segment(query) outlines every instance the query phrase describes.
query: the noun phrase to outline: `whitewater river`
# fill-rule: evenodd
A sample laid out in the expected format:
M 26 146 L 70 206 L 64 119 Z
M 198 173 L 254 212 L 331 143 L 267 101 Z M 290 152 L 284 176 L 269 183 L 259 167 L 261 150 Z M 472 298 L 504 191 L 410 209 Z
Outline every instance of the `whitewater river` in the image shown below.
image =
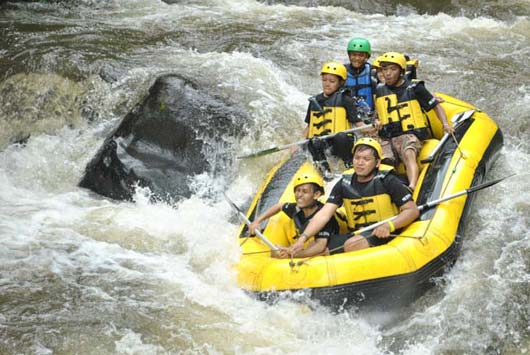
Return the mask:
M 76 0 L 61 4 L 0 2 L 0 354 L 470 354 L 530 354 L 530 113 L 530 2 L 526 0 L 494 1 L 454 1 L 444 7 L 437 1 L 329 1 L 175 0 L 170 4 L 155 0 Z M 193 196 L 174 205 L 149 202 L 149 191 L 137 191 L 134 203 L 105 199 L 77 186 L 87 164 L 122 117 L 144 96 L 157 75 L 175 72 L 195 82 L 202 91 L 214 93 L 227 102 L 236 103 L 254 120 L 236 150 L 247 152 L 299 139 L 308 97 L 320 92 L 318 70 L 325 60 L 346 60 L 345 46 L 353 35 L 370 38 L 375 56 L 389 50 L 402 51 L 420 59 L 419 75 L 430 90 L 446 93 L 477 105 L 497 121 L 504 133 L 506 143 L 489 178 L 517 175 L 478 194 L 469 219 L 461 255 L 456 264 L 433 289 L 409 307 L 391 312 L 359 312 L 354 309 L 337 314 L 320 307 L 311 308 L 288 300 L 272 305 L 261 303 L 238 289 L 233 266 L 239 258 L 237 227 L 220 192 L 225 190 L 240 204 L 250 197 L 278 155 L 227 165 L 227 176 L 200 175 L 193 179 Z M 25 144 L 9 144 L 30 135 Z

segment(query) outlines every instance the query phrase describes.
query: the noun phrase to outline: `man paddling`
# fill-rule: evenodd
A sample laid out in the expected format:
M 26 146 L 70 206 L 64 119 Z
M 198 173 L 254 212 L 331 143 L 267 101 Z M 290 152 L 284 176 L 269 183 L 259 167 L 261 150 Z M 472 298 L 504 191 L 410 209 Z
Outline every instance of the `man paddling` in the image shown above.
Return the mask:
M 409 225 L 419 216 L 419 211 L 410 191 L 393 172 L 392 167 L 381 165 L 382 150 L 380 145 L 374 138 L 364 137 L 356 142 L 353 149 L 353 168 L 344 172 L 343 177 L 334 187 L 326 203 L 312 219 L 296 243 L 288 249 L 289 254 L 298 257 L 306 239 L 322 228 L 333 216 L 335 212 L 340 206 L 344 205 L 349 230 L 354 231 L 361 228 L 397 215 L 396 218 L 373 229 L 364 234 L 351 236 L 351 234 L 332 236 L 328 245 L 329 251 L 350 251 L 362 249 L 387 243 L 390 239 L 393 232 Z
M 298 235 L 302 232 L 313 216 L 323 207 L 323 203 L 317 200 L 324 194 L 324 186 L 322 178 L 317 172 L 301 172 L 296 175 L 294 181 L 294 191 L 296 202 L 282 203 L 278 203 L 272 206 L 256 218 L 249 226 L 249 231 L 252 235 L 257 230 L 262 222 L 267 219 L 280 212 L 285 213 L 291 220 L 294 225 Z M 310 235 L 314 236 L 314 240 L 308 244 L 306 249 L 300 249 L 298 255 L 301 257 L 307 257 L 321 254 L 325 252 L 329 238 L 339 232 L 339 227 L 335 218 L 331 218 L 319 230 Z M 288 248 L 279 247 L 279 251 L 272 255 L 282 258 L 289 257 Z

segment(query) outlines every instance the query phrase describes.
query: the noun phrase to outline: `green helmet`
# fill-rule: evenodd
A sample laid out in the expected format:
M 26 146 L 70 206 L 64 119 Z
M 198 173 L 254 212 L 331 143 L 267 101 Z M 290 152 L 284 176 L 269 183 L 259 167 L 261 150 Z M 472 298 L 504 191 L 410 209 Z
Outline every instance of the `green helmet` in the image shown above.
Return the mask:
M 354 38 L 349 41 L 349 42 L 347 46 L 347 52 L 364 52 L 368 54 L 369 58 L 371 54 L 371 46 L 369 41 L 363 38 Z

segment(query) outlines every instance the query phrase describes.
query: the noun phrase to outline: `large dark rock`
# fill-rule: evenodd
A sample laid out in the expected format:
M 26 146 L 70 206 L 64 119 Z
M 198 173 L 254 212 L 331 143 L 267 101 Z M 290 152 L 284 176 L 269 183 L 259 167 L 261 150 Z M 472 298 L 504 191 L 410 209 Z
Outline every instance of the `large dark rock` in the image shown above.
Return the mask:
M 125 117 L 113 134 L 106 139 L 102 147 L 86 168 L 85 174 L 79 184 L 102 195 L 116 199 L 131 200 L 136 186 L 149 187 L 155 198 L 166 200 L 177 200 L 182 197 L 190 197 L 190 177 L 205 172 L 215 175 L 221 172 L 225 173 L 230 163 L 230 142 L 243 131 L 241 125 L 248 121 L 242 111 L 231 107 L 217 99 L 200 91 L 191 83 L 175 75 L 166 75 L 158 78 L 149 91 L 147 97 L 130 112 Z

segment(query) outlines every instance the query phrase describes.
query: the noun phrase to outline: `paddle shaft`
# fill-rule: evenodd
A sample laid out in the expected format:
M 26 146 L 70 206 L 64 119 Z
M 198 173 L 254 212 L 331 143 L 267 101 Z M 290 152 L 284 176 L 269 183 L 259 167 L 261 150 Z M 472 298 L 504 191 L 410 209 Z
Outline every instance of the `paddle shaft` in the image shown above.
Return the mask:
M 296 142 L 278 146 L 263 150 L 257 152 L 242 156 L 237 156 L 237 159 L 251 158 L 255 157 L 259 157 L 286 149 L 295 146 L 299 146 L 308 143 L 310 139 L 307 139 Z M 371 125 L 362 125 L 364 126 L 355 127 L 350 129 L 335 133 L 327 135 L 320 136 L 316 136 L 311 139 L 325 140 L 326 139 L 331 138 L 340 133 L 350 133 L 360 131 L 371 128 Z
M 237 213 L 239 218 L 248 226 L 250 226 L 251 222 L 235 203 L 231 201 L 229 197 L 224 193 L 225 198 L 234 211 Z M 256 229 L 255 234 L 270 248 L 275 251 L 276 251 L 280 249 L 276 246 L 265 237 L 260 231 Z

